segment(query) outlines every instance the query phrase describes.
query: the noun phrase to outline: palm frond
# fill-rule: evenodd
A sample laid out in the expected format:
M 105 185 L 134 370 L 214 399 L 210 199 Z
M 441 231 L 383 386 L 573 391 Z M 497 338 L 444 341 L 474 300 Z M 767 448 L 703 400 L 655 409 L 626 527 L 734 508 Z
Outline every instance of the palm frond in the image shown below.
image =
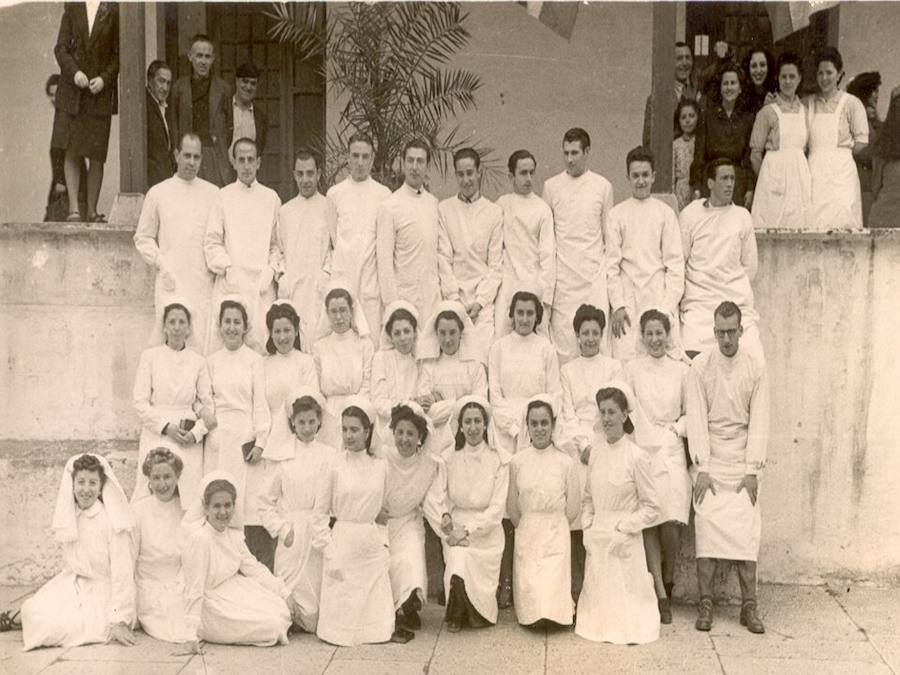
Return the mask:
M 290 7 L 285 3 L 272 3 L 270 10 L 262 13 L 273 21 L 269 31 L 270 37 L 283 43 L 291 44 L 296 52 L 304 59 L 324 54 L 327 41 L 327 35 L 323 36 L 320 28 L 324 23 L 324 13 L 319 3 L 293 3 Z

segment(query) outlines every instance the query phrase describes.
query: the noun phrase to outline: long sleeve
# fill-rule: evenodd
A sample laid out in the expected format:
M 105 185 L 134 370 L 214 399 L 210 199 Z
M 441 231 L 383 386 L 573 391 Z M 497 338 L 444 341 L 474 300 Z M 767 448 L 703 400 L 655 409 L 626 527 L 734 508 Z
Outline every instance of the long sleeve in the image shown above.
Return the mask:
M 563 444 L 570 446 L 580 454 L 591 441 L 581 430 L 581 426 L 577 417 L 572 384 L 566 370 L 561 375 L 561 389 L 562 393 L 561 406 L 561 418 L 564 439 Z
M 317 483 L 317 491 L 315 501 L 315 510 L 316 516 L 313 523 L 313 534 L 311 540 L 312 547 L 323 552 L 323 556 L 330 556 L 334 546 L 329 525 L 332 511 L 332 500 L 337 469 L 336 462 L 329 466 L 327 474 Z
M 460 301 L 460 285 L 453 271 L 453 261 L 454 253 L 445 218 L 443 209 L 439 209 L 438 230 L 438 270 L 442 295 L 445 300 Z
M 678 305 L 684 293 L 685 277 L 685 260 L 682 248 L 681 234 L 677 218 L 672 210 L 665 206 L 665 218 L 662 236 L 662 258 L 665 269 L 665 294 L 666 308 L 676 316 Z
M 244 541 L 243 534 L 235 539 L 238 547 L 240 556 L 239 573 L 258 582 L 265 588 L 275 593 L 285 600 L 291 593 L 280 578 L 276 577 L 261 563 L 252 554 Z
M 502 210 L 497 208 L 498 217 L 492 225 L 487 250 L 487 273 L 478 283 L 475 291 L 476 301 L 484 307 L 495 300 L 502 280 L 503 245 L 502 236 L 502 223 L 503 217 Z
M 758 259 L 757 244 L 755 236 L 755 232 L 752 226 L 743 228 L 743 233 L 741 245 L 741 263 L 745 271 L 749 281 L 753 281 L 756 275 L 758 268 Z
M 770 407 L 768 379 L 764 368 L 751 395 L 747 440 L 745 455 L 746 468 L 744 473 L 751 474 L 757 474 L 765 467 L 767 456 L 767 448 L 769 429 L 769 411 Z
M 488 354 L 488 390 L 489 394 L 488 398 L 492 405 L 496 405 L 504 400 L 502 385 L 500 377 L 502 365 L 502 358 L 501 341 L 499 340 L 490 346 Z
M 210 210 L 204 237 L 204 252 L 208 269 L 218 275 L 223 275 L 232 264 L 231 258 L 225 246 L 225 221 L 223 207 L 220 198 Z
M 136 230 L 133 239 L 136 249 L 147 264 L 160 269 L 164 262 L 160 253 L 157 239 L 159 230 L 159 215 L 157 190 L 149 190 L 145 197 Z
M 440 537 L 444 536 L 440 526 L 443 514 L 450 512 L 447 503 L 447 474 L 446 465 L 442 459 L 436 457 L 437 472 L 425 496 L 423 504 L 423 510 L 425 517 L 436 534 Z
M 544 352 L 544 370 L 546 377 L 546 392 L 555 398 L 557 403 L 560 401 L 562 393 L 559 362 L 556 350 L 547 342 Z
M 378 209 L 376 220 L 376 254 L 378 278 L 383 303 L 385 307 L 398 298 L 396 277 L 394 266 L 394 256 L 395 236 L 392 210 L 389 205 L 383 204 Z
M 509 487 L 507 496 L 506 511 L 509 518 L 515 527 L 518 527 L 522 515 L 518 503 L 519 497 L 519 493 L 517 481 L 517 465 L 515 461 L 509 462 Z
M 566 477 L 566 515 L 569 523 L 577 523 L 582 510 L 581 496 L 581 488 L 576 459 L 568 463 L 568 469 Z
M 178 421 L 169 419 L 163 414 L 157 411 L 151 402 L 153 392 L 152 387 L 151 365 L 148 350 L 141 354 L 137 368 L 133 390 L 133 404 L 141 420 L 142 425 L 149 430 L 161 434 L 166 424 Z
M 498 465 L 494 478 L 494 484 L 491 498 L 488 506 L 471 520 L 467 527 L 470 534 L 481 534 L 495 527 L 500 526 L 505 510 L 509 488 L 509 482 L 510 476 L 509 463 Z
M 638 455 L 632 465 L 632 470 L 638 497 L 638 506 L 633 512 L 623 517 L 616 526 L 619 531 L 631 534 L 638 534 L 656 520 L 659 514 L 659 501 L 652 473 L 650 456 L 646 452 L 637 449 Z
M 271 415 L 265 395 L 266 387 L 264 363 L 261 358 L 255 357 L 252 364 L 252 409 L 253 429 L 257 446 L 261 447 L 268 437 L 271 425 Z
M 259 497 L 259 515 L 263 525 L 271 536 L 283 539 L 287 534 L 291 525 L 283 518 L 278 506 L 283 494 L 283 486 L 282 475 L 280 467 L 276 466 L 267 481 L 264 489 Z
M 190 641 L 198 640 L 198 632 L 202 623 L 202 614 L 206 588 L 211 559 L 210 543 L 202 537 L 195 535 L 189 539 L 183 558 L 184 592 L 186 621 L 188 628 Z
M 108 624 L 123 623 L 129 626 L 133 625 L 136 614 L 134 571 L 134 558 L 132 554 L 132 540 L 129 531 L 122 531 L 111 535 L 109 546 L 110 572 L 111 578 L 111 598 Z
M 546 305 L 552 305 L 556 282 L 556 251 L 554 227 L 552 213 L 548 213 L 540 219 L 539 230 L 539 262 L 541 271 L 540 276 L 540 281 L 542 292 L 542 303 Z
M 484 365 L 478 362 L 471 362 L 469 370 L 473 373 L 471 394 L 483 397 L 484 398 L 488 397 L 489 391 L 488 379 L 485 370 Z
M 98 74 L 102 79 L 104 83 L 104 89 L 113 86 L 119 73 L 119 39 L 118 8 L 114 13 L 114 24 L 111 30 L 112 40 L 110 57 L 108 61 L 104 61 L 103 69 Z
M 693 366 L 687 374 L 687 435 L 692 461 L 697 467 L 699 471 L 707 471 L 706 466 L 710 457 L 710 445 L 708 421 L 708 399 L 699 373 Z
M 581 521 L 582 529 L 586 531 L 592 526 L 595 512 L 592 496 L 591 479 L 591 475 L 593 471 L 594 456 L 593 454 L 588 467 L 587 477 L 584 482 L 583 494 L 581 504 Z
M 74 81 L 74 76 L 80 69 L 69 50 L 69 44 L 74 40 L 73 29 L 71 23 L 72 20 L 68 5 L 63 10 L 56 46 L 55 44 L 54 53 L 61 70 L 62 76 L 66 78 L 70 81 Z
M 625 306 L 627 302 L 625 295 L 621 266 L 623 256 L 622 249 L 624 234 L 624 225 L 616 212 L 611 215 L 606 236 L 605 258 L 608 292 L 611 310 L 614 311 Z
M 391 385 L 388 380 L 386 362 L 389 357 L 388 352 L 380 351 L 373 355 L 371 370 L 371 400 L 378 414 L 383 417 L 389 417 L 393 404 L 394 398 L 391 391 Z
M 374 347 L 371 340 L 365 338 L 360 340 L 363 349 L 362 362 L 363 370 L 362 375 L 362 379 L 359 393 L 366 397 L 370 397 L 372 378 L 372 364 L 374 356 Z
M 601 234 L 605 245 L 607 230 L 609 223 L 609 216 L 614 206 L 614 192 L 611 184 L 608 185 L 603 202 L 601 218 Z
M 199 443 L 209 431 L 201 417 L 199 417 L 199 411 L 205 408 L 214 413 L 215 407 L 212 389 L 212 384 L 208 366 L 205 359 L 199 371 L 196 384 L 197 390 L 196 394 L 195 409 L 198 414 L 198 418 L 191 432 Z
M 275 213 L 275 217 L 270 236 L 268 263 L 276 277 L 284 273 L 285 269 L 285 262 L 283 252 L 283 248 L 279 238 L 280 222 L 279 215 L 280 207 Z

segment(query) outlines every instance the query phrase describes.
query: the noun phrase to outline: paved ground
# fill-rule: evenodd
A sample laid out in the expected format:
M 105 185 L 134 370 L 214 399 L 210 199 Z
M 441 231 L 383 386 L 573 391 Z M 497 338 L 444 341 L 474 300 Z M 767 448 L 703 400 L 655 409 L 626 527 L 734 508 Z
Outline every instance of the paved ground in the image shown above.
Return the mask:
M 694 607 L 677 606 L 673 625 L 664 627 L 661 639 L 651 645 L 628 647 L 592 643 L 576 637 L 571 631 L 550 634 L 530 632 L 517 626 L 512 611 L 501 612 L 500 624 L 490 629 L 450 634 L 443 630 L 441 608 L 430 604 L 423 616 L 424 625 L 414 641 L 406 645 L 372 645 L 350 649 L 331 647 L 308 635 L 294 636 L 289 647 L 258 648 L 206 645 L 204 656 L 184 657 L 172 656 L 173 646 L 138 634 L 138 644 L 131 648 L 103 645 L 64 649 L 44 649 L 22 654 L 20 632 L 0 633 L 0 673 L 14 675 L 219 675 L 235 673 L 284 673 L 309 675 L 473 675 L 499 672 L 505 675 L 607 673 L 725 673 L 729 674 L 790 673 L 825 675 L 900 674 L 900 589 L 853 588 L 837 590 L 813 587 L 768 585 L 760 589 L 761 614 L 768 631 L 764 636 L 754 636 L 738 625 L 739 607 L 718 607 L 713 630 L 707 634 L 693 630 Z M 0 607 L 18 606 L 31 589 L 0 587 Z

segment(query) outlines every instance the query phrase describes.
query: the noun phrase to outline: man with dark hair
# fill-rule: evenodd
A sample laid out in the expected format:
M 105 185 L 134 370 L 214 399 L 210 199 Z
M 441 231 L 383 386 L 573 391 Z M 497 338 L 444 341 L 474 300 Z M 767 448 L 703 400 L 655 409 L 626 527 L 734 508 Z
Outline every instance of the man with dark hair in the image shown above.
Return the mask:
M 713 312 L 714 324 L 713 332 L 718 348 L 703 353 L 694 360 L 687 379 L 687 434 L 693 463 L 691 469 L 694 487 L 695 535 L 698 583 L 700 599 L 695 627 L 701 631 L 709 631 L 712 625 L 715 571 L 719 560 L 734 560 L 738 573 L 742 597 L 740 623 L 753 633 L 765 633 L 764 625 L 757 615 L 757 566 L 761 529 L 761 519 L 759 503 L 759 477 L 766 462 L 769 427 L 769 396 L 764 361 L 740 348 L 742 332 L 740 306 L 728 300 L 719 304 Z
M 678 40 L 675 44 L 675 77 L 673 95 L 674 108 L 677 109 L 678 103 L 682 100 L 700 101 L 701 93 L 693 78 L 693 54 L 689 44 Z M 649 147 L 651 143 L 651 122 L 653 114 L 653 95 L 646 98 L 642 138 L 643 147 Z M 673 119 L 673 134 L 678 131 L 678 119 Z M 664 96 L 664 91 L 659 94 Z
M 167 102 L 172 82 L 172 72 L 167 63 L 161 60 L 153 60 L 149 66 L 147 72 L 146 104 L 147 118 L 147 183 L 149 188 L 172 176 L 175 170 L 169 124 L 167 118 Z
M 584 129 L 572 128 L 565 133 L 562 144 L 566 167 L 564 172 L 546 181 L 544 188 L 544 199 L 553 211 L 556 252 L 556 286 L 550 319 L 550 333 L 562 365 L 579 354 L 572 326 L 572 321 L 576 310 L 582 303 L 590 303 L 607 312 L 608 308 L 604 239 L 608 217 L 614 203 L 612 185 L 603 177 L 587 169 L 591 146 L 590 137 Z
M 203 146 L 203 159 L 200 177 L 220 187 L 224 186 L 233 180 L 233 174 L 229 162 L 229 147 L 232 140 L 227 131 L 227 121 L 233 93 L 231 87 L 222 79 L 212 74 L 212 69 L 215 59 L 214 47 L 210 38 L 202 33 L 192 37 L 188 58 L 192 69 L 192 75 L 180 78 L 173 86 L 170 119 L 173 132 L 171 136 L 177 138 L 189 131 L 196 133 L 201 139 Z
M 714 346 L 714 337 L 710 327 L 712 312 L 723 299 L 729 299 L 739 306 L 743 314 L 745 349 L 762 358 L 763 350 L 757 325 L 759 315 L 754 308 L 754 297 L 751 282 L 756 274 L 758 266 L 756 239 L 751 216 L 746 209 L 732 203 L 735 180 L 735 171 L 731 159 L 719 158 L 707 164 L 706 173 L 710 196 L 705 200 L 695 200 L 682 210 L 679 217 L 685 266 L 684 294 L 680 303 L 683 347 L 691 357 Z
M 235 92 L 230 106 L 226 106 L 226 134 L 229 144 L 229 154 L 238 138 L 250 138 L 256 142 L 260 158 L 263 158 L 267 137 L 267 116 L 261 107 L 255 103 L 260 77 L 260 70 L 252 63 L 248 62 L 237 66 L 235 73 Z

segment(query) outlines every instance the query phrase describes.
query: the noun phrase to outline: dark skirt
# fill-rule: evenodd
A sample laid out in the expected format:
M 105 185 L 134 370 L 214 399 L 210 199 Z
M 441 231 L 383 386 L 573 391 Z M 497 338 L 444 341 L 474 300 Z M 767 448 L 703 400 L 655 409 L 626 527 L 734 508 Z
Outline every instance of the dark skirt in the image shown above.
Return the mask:
M 480 628 L 493 625 L 478 612 L 467 596 L 464 579 L 454 574 L 451 578 L 451 587 L 447 599 L 446 620 L 455 622 L 462 626 L 468 626 L 472 628 Z
M 63 149 L 77 157 L 85 157 L 93 161 L 106 162 L 111 124 L 111 116 L 104 117 L 85 114 L 73 115 L 64 111 L 57 109 L 55 115 L 51 143 L 51 147 Z

